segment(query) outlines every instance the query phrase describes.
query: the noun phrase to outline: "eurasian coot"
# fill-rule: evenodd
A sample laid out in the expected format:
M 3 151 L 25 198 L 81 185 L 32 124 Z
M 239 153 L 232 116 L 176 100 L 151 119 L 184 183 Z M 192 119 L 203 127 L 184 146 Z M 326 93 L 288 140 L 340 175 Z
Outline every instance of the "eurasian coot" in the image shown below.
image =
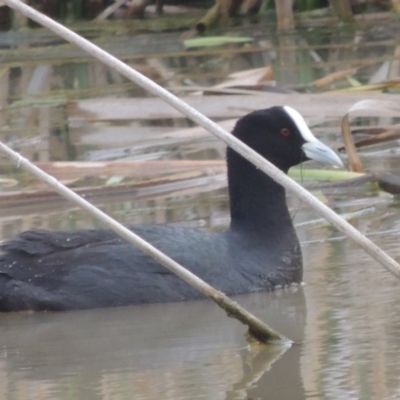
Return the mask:
M 1 246 L 3 252 L 0 256 L 0 311 L 33 310 L 64 310 L 122 306 L 132 304 L 179 301 L 202 298 L 201 294 L 153 260 L 109 230 L 99 230 L 59 231 L 33 230 L 23 233 Z M 224 233 L 212 233 L 171 225 L 152 225 L 132 226 L 132 230 L 213 286 L 229 295 L 262 290 L 270 290 L 280 286 L 302 282 L 302 260 L 300 247 L 286 203 L 284 188 L 255 167 L 232 149 L 227 148 L 228 177 L 231 219 L 230 227 Z M 337 155 L 313 136 L 300 114 L 292 108 L 285 106 L 266 109 L 253 112 L 239 119 L 232 133 L 286 173 L 290 167 L 309 159 L 317 160 L 337 166 L 343 165 Z

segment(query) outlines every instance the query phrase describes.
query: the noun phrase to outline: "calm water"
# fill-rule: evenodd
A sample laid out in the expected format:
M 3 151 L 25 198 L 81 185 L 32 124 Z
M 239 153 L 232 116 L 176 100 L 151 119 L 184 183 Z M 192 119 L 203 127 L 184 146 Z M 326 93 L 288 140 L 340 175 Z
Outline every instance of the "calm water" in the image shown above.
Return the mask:
M 243 325 L 229 318 L 211 302 L 204 301 L 61 313 L 12 313 L 0 315 L 0 398 L 16 400 L 37 399 L 149 399 L 397 399 L 400 395 L 400 312 L 398 302 L 400 283 L 354 244 L 332 228 L 322 223 L 297 228 L 303 247 L 305 273 L 304 286 L 271 292 L 239 296 L 236 301 L 297 343 L 288 350 L 260 346 L 248 343 Z M 2 138 L 36 160 L 84 159 L 121 153 L 123 146 L 137 144 L 128 131 L 153 125 L 158 133 L 190 125 L 182 120 L 133 122 L 87 121 L 79 128 L 64 118 L 63 106 L 38 108 L 26 105 L 21 109 L 13 109 L 3 113 L 4 126 Z M 100 199 L 96 203 L 116 218 L 127 223 L 158 222 L 178 222 L 205 229 L 221 230 L 229 224 L 226 190 L 223 183 L 137 199 L 134 193 L 120 198 Z M 322 190 L 314 192 L 340 213 L 364 210 L 363 215 L 351 218 L 351 222 L 400 262 L 400 202 L 395 197 L 364 187 Z M 58 88 L 71 89 L 71 98 L 90 97 L 83 89 L 101 90 L 105 80 L 114 96 L 132 95 L 132 88 L 122 88 L 124 81 L 97 65 L 68 64 L 65 60 L 53 68 L 41 87 L 32 87 L 32 78 L 42 64 L 11 66 L 7 80 L 1 78 L 11 97 L 3 97 L 5 104 L 12 101 L 12 95 L 27 102 L 34 95 L 50 96 Z M 83 212 L 73 207 L 43 201 L 30 206 L 6 205 L 0 211 L 0 239 L 4 240 L 30 227 L 69 229 L 99 225 Z M 209 72 L 199 80 L 215 82 L 223 64 L 228 71 L 265 65 L 276 50 L 268 47 L 265 51 L 228 57 L 221 63 L 217 56 L 205 56 L 195 65 L 190 57 L 177 66 L 170 60 L 164 61 L 169 68 L 185 73 Z M 141 136 L 143 146 L 136 156 L 151 158 L 221 158 L 221 150 L 215 141 L 182 142 L 162 149 L 151 146 Z M 356 34 L 348 33 L 329 35 L 323 30 L 318 37 L 306 32 L 297 39 L 317 44 L 338 43 L 346 50 L 323 48 L 321 56 L 337 68 L 345 68 L 340 63 L 334 64 L 338 51 L 344 64 L 357 56 L 350 45 Z M 364 151 L 363 160 L 368 168 L 398 173 L 400 166 L 398 154 L 399 142 L 394 142 Z M 296 51 L 297 68 L 278 68 L 282 80 L 293 86 L 306 83 L 301 79 L 316 79 L 324 74 L 311 63 L 309 49 Z M 290 197 L 289 201 L 295 223 L 315 220 L 319 217 Z M 330 143 L 339 143 L 338 122 L 318 126 L 322 139 Z M 391 42 L 386 46 L 364 52 L 365 57 L 379 56 L 393 48 Z M 388 119 L 359 122 L 384 126 L 397 122 Z M 376 30 L 372 28 L 364 32 L 371 47 Z M 387 39 L 387 31 L 382 27 L 376 40 Z M 368 79 L 364 68 L 357 77 L 366 84 Z M 261 35 L 255 27 L 254 37 L 259 41 Z M 116 133 L 112 138 L 104 134 L 107 130 Z M 315 118 L 320 117 L 315 104 Z M 68 124 L 67 131 L 59 128 Z
M 314 228 L 298 231 L 304 245 L 305 273 L 306 286 L 273 292 L 238 296 L 238 301 L 272 326 L 295 341 L 295 345 L 283 354 L 279 348 L 270 349 L 248 344 L 245 339 L 245 328 L 237 322 L 226 317 L 218 307 L 207 301 L 61 313 L 12 313 L 0 315 L 0 388 L 3 398 L 18 399 L 55 399 L 74 398 L 97 399 L 212 399 L 248 399 L 359 398 L 371 399 L 396 398 L 399 394 L 400 353 L 398 297 L 399 282 L 348 240 L 329 240 L 341 236 L 331 228 Z M 362 230 L 375 231 L 375 226 L 384 226 L 386 230 L 397 229 L 397 234 L 375 238 L 376 243 L 399 260 L 400 250 L 398 245 L 400 208 L 391 204 L 380 206 L 364 221 L 355 221 Z

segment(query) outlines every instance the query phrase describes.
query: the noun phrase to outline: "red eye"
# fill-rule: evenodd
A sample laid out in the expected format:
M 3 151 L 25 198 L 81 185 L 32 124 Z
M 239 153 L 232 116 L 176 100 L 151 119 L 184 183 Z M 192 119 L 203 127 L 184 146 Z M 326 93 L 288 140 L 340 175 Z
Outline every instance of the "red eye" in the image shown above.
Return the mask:
M 282 128 L 281 130 L 281 134 L 284 136 L 289 136 L 290 134 L 290 133 L 289 129 L 285 128 Z

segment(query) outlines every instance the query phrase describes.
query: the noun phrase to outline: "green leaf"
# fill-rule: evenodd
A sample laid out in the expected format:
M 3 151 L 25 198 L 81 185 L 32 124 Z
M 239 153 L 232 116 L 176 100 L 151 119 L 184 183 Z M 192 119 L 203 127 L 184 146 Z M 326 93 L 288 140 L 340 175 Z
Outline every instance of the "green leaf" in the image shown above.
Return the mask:
M 106 186 L 110 186 L 119 184 L 123 181 L 125 177 L 123 176 L 113 176 L 108 179 L 105 185 Z
M 354 87 L 358 87 L 362 86 L 362 83 L 360 82 L 356 79 L 350 76 L 347 76 L 347 79 L 351 86 Z
M 184 40 L 184 45 L 186 48 L 205 47 L 221 46 L 222 45 L 232 43 L 244 43 L 253 41 L 253 38 L 249 37 L 222 36 L 214 36 L 212 37 L 205 37 L 195 38 Z

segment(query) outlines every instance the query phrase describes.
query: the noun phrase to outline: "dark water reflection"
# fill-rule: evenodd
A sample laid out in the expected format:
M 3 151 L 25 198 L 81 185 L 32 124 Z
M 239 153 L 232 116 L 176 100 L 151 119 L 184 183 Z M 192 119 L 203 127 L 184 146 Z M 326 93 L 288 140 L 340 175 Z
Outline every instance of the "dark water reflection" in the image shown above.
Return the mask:
M 299 360 L 300 346 L 295 346 L 278 360 L 271 376 L 267 371 L 283 349 L 250 348 L 244 337 L 244 328 L 237 322 L 225 317 L 221 310 L 207 300 L 189 303 L 151 305 L 114 309 L 60 313 L 2 315 L 0 321 L 3 328 L 0 343 L 2 350 L 1 373 L 3 382 L 9 382 L 5 391 L 10 393 L 24 389 L 31 392 L 40 381 L 49 398 L 56 392 L 62 399 L 67 393 L 67 387 L 73 390 L 78 397 L 87 399 L 108 398 L 105 391 L 109 390 L 117 398 L 143 398 L 150 399 L 169 398 L 174 399 L 197 398 L 243 398 L 249 386 L 257 394 L 267 384 L 269 393 L 302 393 Z M 238 298 L 241 303 L 278 328 L 301 341 L 305 318 L 304 293 L 298 288 L 279 293 L 262 293 Z M 281 368 L 285 369 L 285 375 L 278 373 Z M 286 382 L 289 377 L 292 383 L 289 387 Z

